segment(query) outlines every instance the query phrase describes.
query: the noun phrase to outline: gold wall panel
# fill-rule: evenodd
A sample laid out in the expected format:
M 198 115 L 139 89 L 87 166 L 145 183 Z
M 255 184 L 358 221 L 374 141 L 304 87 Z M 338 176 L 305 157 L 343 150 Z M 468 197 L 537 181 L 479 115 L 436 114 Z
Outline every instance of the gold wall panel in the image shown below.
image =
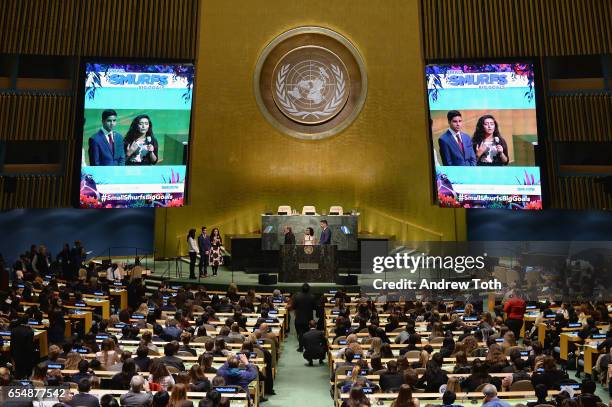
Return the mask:
M 426 59 L 465 58 L 483 58 L 517 56 L 542 56 L 600 54 L 612 52 L 612 1 L 606 0 L 421 0 L 422 4 L 425 54 Z
M 266 210 L 275 211 L 279 204 L 288 204 L 300 210 L 303 205 L 313 204 L 320 210 L 329 210 L 330 205 L 340 204 L 347 210 L 358 208 L 361 212 L 361 231 L 395 235 L 399 238 L 433 240 L 463 238 L 465 234 L 464 211 L 437 208 L 432 202 L 431 165 L 421 40 L 419 0 L 386 0 L 382 7 L 367 0 L 350 0 L 294 2 L 275 0 L 260 1 L 244 0 L 234 1 L 216 0 L 203 3 L 200 13 L 192 147 L 190 162 L 190 206 L 177 209 L 158 209 L 156 215 L 156 247 L 160 255 L 170 256 L 186 252 L 185 236 L 189 228 L 203 225 L 220 227 L 223 235 L 253 232 L 260 230 L 260 214 Z M 318 26 L 327 27 L 347 37 L 358 49 L 364 59 L 368 75 L 368 94 L 363 111 L 345 131 L 328 139 L 312 141 L 300 140 L 281 134 L 266 121 L 256 105 L 252 81 L 256 62 L 265 45 L 281 33 L 298 26 Z

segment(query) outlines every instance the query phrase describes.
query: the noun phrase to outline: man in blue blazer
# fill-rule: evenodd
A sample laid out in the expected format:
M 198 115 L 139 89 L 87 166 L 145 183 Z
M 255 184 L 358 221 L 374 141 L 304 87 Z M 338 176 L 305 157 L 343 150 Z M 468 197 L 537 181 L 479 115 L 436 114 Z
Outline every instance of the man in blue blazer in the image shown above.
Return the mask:
M 113 110 L 105 110 L 102 114 L 102 128 L 89 139 L 89 161 L 91 166 L 121 166 L 125 165 L 125 160 L 124 141 L 122 135 L 114 131 L 117 123 L 117 113 Z
M 476 156 L 472 146 L 472 142 L 470 136 L 461 131 L 463 123 L 461 113 L 455 110 L 452 110 L 447 113 L 447 117 L 449 125 L 449 129 L 439 138 L 439 145 L 443 166 L 476 166 Z
M 211 242 L 209 237 L 207 234 L 207 229 L 204 225 L 201 229 L 201 234 L 198 238 L 197 241 L 200 254 L 199 269 L 199 277 L 207 277 L 207 268 L 209 264 L 209 256 L 211 248 Z
M 324 218 L 320 223 L 322 230 L 320 237 L 319 244 L 322 245 L 331 245 L 332 235 L 331 231 L 328 226 L 328 223 Z

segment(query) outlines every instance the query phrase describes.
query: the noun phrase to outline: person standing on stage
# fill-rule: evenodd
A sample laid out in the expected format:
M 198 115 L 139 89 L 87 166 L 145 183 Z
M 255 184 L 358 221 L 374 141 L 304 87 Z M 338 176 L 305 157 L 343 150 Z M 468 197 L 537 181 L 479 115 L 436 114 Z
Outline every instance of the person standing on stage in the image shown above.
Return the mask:
M 207 228 L 203 225 L 201 229 L 201 234 L 198 238 L 198 246 L 200 254 L 199 271 L 199 277 L 207 277 L 207 269 L 209 261 L 209 257 L 211 248 L 211 242 L 209 237 L 207 234 Z
M 209 263 L 211 266 L 213 272 L 213 276 L 216 276 L 218 271 L 219 266 L 223 264 L 222 245 L 222 241 L 219 229 L 217 228 L 213 228 L 210 237 L 211 246 L 209 256 Z
M 286 245 L 295 245 L 296 243 L 295 235 L 293 234 L 292 229 L 290 226 L 285 226 L 284 243 Z
M 188 244 L 188 248 L 190 261 L 189 268 L 190 272 L 189 279 L 195 279 L 195 266 L 197 258 L 199 251 L 198 245 L 195 238 L 195 234 L 196 230 L 194 229 L 190 229 L 187 236 Z
M 310 227 L 309 227 L 305 229 L 304 240 L 303 244 L 305 245 L 309 245 L 311 246 L 315 244 L 314 230 Z
M 330 229 L 329 229 L 327 220 L 323 219 L 320 223 L 322 230 L 320 237 L 319 244 L 322 245 L 330 245 L 332 240 L 332 234 Z
M 525 301 L 518 296 L 516 292 L 511 292 L 507 301 L 505 302 L 503 310 L 506 315 L 506 325 L 514 334 L 517 341 L 520 337 L 520 333 L 523 325 L 524 315 L 526 311 L 526 305 Z
M 304 283 L 302 287 L 301 292 L 297 294 L 292 298 L 291 307 L 295 314 L 295 327 L 298 338 L 299 344 L 298 352 L 303 352 L 304 349 L 303 344 L 303 335 L 309 330 L 309 322 L 312 320 L 315 307 L 315 302 L 314 298 L 310 292 L 310 287 L 308 283 Z

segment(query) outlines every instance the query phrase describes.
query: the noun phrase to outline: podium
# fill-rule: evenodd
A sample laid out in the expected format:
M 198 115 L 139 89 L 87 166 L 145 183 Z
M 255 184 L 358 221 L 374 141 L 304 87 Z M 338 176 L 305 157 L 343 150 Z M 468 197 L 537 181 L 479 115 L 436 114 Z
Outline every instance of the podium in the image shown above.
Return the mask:
M 279 274 L 279 282 L 318 282 L 333 283 L 337 269 L 336 257 L 337 245 L 280 245 L 280 258 L 281 262 Z

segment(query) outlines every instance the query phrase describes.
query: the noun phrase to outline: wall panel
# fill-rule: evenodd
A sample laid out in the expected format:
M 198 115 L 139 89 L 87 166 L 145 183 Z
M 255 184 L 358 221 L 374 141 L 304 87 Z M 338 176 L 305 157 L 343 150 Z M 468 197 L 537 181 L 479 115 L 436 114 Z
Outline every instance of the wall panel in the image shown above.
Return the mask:
M 133 57 L 191 59 L 195 58 L 196 31 L 198 0 L 124 0 L 120 1 L 102 0 L 8 0 L 0 3 L 0 13 L 3 17 L 0 32 L 0 53 L 65 55 L 129 56 Z
M 0 140 L 66 140 L 74 137 L 74 103 L 75 99 L 72 95 L 42 94 L 33 93 L 25 94 L 8 93 L 0 95 Z
M 612 52 L 612 2 L 608 0 L 507 0 L 500 1 L 480 0 L 421 0 L 423 5 L 424 49 L 426 59 L 475 58 L 522 56 L 542 56 L 595 54 Z
M 585 142 L 612 142 L 612 95 L 603 93 L 594 95 L 581 94 L 558 96 L 550 96 L 551 121 L 549 130 L 554 141 L 568 142 L 572 141 Z

